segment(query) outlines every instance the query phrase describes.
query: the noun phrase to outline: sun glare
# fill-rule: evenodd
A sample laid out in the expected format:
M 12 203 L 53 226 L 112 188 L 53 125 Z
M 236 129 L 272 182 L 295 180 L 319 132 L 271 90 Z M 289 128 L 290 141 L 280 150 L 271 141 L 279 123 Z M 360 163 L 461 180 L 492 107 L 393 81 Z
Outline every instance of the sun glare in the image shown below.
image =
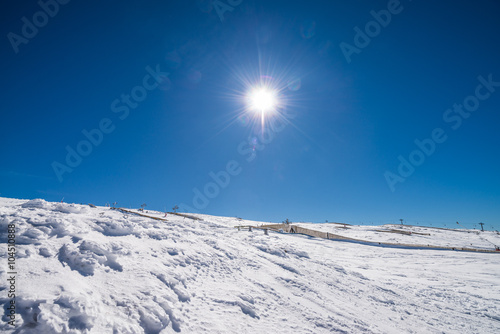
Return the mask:
M 266 88 L 257 88 L 252 91 L 249 95 L 249 109 L 263 113 L 275 110 L 277 106 L 278 101 L 276 93 Z

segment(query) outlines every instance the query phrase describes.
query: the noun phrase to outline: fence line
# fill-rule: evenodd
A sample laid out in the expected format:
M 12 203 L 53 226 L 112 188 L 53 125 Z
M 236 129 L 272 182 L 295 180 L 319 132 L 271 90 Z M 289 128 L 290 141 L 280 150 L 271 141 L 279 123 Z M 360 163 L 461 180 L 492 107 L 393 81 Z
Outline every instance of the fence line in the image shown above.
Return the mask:
M 169 221 L 165 218 L 163 218 L 151 216 L 141 213 L 137 212 L 122 208 L 110 208 L 112 209 L 120 211 L 125 213 L 129 213 L 134 214 L 148 218 L 163 221 Z
M 476 248 L 460 247 L 439 246 L 427 245 L 409 244 L 399 243 L 377 242 L 346 237 L 332 233 L 313 230 L 290 224 L 284 224 L 277 224 L 263 225 L 259 228 L 266 228 L 275 231 L 282 231 L 286 233 L 307 235 L 308 236 L 331 240 L 349 242 L 382 247 L 401 248 L 422 249 L 443 250 L 464 251 L 469 252 L 492 253 L 500 254 L 500 249 L 495 250 L 481 249 Z

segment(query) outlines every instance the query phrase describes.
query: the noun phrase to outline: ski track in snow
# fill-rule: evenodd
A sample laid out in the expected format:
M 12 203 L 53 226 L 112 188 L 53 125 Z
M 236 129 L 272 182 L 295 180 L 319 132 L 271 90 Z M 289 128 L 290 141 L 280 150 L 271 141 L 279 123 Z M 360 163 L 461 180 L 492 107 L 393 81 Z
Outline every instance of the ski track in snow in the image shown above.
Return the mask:
M 0 257 L 5 269 L 7 262 L 7 224 L 16 223 L 17 265 L 16 329 L 7 324 L 7 275 L 3 269 L 0 274 L 0 302 L 3 311 L 0 331 L 9 333 L 363 333 L 498 333 L 500 329 L 500 256 L 496 254 L 377 247 L 287 234 L 239 231 L 233 226 L 263 223 L 196 214 L 197 220 L 169 214 L 166 222 L 102 207 L 0 198 Z M 354 226 L 349 229 L 341 229 L 332 224 L 304 226 L 360 239 L 419 244 L 423 242 L 441 245 L 491 247 L 491 242 L 500 244 L 500 236 L 493 232 L 469 233 L 413 227 L 411 231 L 432 234 L 418 237 L 373 231 L 382 228 L 397 229 L 401 226 L 379 227 Z M 148 212 L 151 216 L 164 217 L 160 212 Z

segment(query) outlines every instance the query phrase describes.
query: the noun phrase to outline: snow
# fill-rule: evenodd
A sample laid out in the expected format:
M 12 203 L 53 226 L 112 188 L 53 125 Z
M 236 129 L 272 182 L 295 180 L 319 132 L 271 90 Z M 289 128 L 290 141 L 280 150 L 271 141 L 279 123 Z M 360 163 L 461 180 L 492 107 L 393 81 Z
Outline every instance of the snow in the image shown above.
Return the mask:
M 460 229 L 451 229 L 415 226 L 401 225 L 365 226 L 352 226 L 334 223 L 317 224 L 307 223 L 299 223 L 295 225 L 324 232 L 328 232 L 346 237 L 374 242 L 398 243 L 402 244 L 423 245 L 430 245 L 440 247 L 473 248 L 477 249 L 494 250 L 495 246 L 500 246 L 500 236 L 498 232 Z M 403 232 L 403 234 L 395 232 Z
M 7 225 L 15 223 L 17 248 L 16 329 L 7 323 L 7 273 L 3 269 L 0 275 L 0 302 L 4 310 L 0 331 L 10 333 L 256 333 L 498 333 L 500 329 L 500 254 L 382 247 L 322 239 L 299 235 L 270 232 L 268 236 L 258 229 L 238 231 L 234 226 L 260 226 L 267 223 L 228 217 L 197 215 L 182 216 L 146 210 L 129 213 L 105 207 L 0 198 L 0 260 L 3 268 L 7 268 Z M 297 224 L 300 226 L 369 241 L 492 249 L 500 243 L 498 233 L 392 225 L 378 226 L 346 226 L 331 224 Z M 412 231 L 411 235 L 383 231 L 390 230 Z M 135 213 L 149 215 L 158 219 L 141 216 Z

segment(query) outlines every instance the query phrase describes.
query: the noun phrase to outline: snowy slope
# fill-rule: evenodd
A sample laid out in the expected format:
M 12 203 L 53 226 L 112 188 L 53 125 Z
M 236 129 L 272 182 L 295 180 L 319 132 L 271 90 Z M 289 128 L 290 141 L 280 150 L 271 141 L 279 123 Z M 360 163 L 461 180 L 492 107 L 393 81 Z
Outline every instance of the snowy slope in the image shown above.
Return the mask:
M 197 215 L 199 220 L 149 211 L 152 216 L 167 218 L 166 222 L 106 208 L 0 198 L 0 258 L 2 271 L 0 277 L 0 302 L 4 306 L 0 331 L 11 333 L 293 333 L 497 333 L 500 329 L 500 255 L 465 252 L 387 248 L 332 241 L 288 234 L 238 231 L 234 225 L 261 224 L 232 218 Z M 16 225 L 17 258 L 16 305 L 16 330 L 7 323 L 8 288 L 7 277 L 7 227 L 10 223 Z M 427 236 L 433 243 L 458 241 L 452 231 Z M 349 233 L 367 237 L 375 232 L 353 227 Z M 413 238 L 407 235 L 380 233 L 381 238 Z M 464 237 L 464 246 L 472 240 Z
M 400 244 L 423 245 L 430 245 L 444 247 L 469 248 L 491 250 L 495 250 L 495 246 L 500 246 L 500 233 L 493 231 L 483 231 L 460 229 L 453 230 L 449 229 L 415 226 L 397 225 L 369 226 L 352 226 L 333 223 L 316 224 L 308 223 L 300 223 L 295 225 L 310 229 L 331 233 L 346 237 L 376 242 L 396 243 Z

